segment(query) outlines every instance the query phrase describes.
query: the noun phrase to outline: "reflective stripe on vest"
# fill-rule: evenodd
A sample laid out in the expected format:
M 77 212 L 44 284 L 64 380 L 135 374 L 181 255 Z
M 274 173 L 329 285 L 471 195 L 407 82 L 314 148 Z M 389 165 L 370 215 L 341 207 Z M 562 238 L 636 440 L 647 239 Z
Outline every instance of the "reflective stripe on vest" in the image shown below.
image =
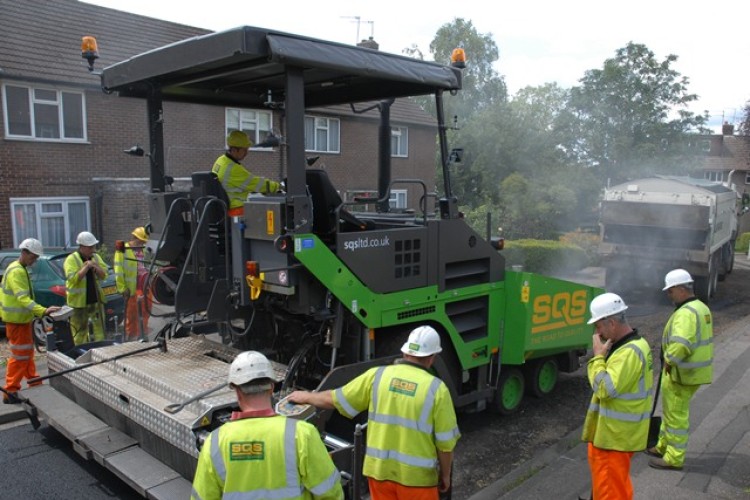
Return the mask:
M 638 381 L 638 392 L 634 393 L 620 394 L 615 390 L 614 385 L 609 374 L 605 372 L 601 372 L 595 378 L 594 385 L 604 382 L 607 393 L 612 399 L 619 400 L 644 400 L 649 398 L 654 388 L 650 391 L 646 389 L 646 379 L 648 371 L 648 361 L 645 355 L 639 347 L 633 343 L 630 342 L 621 348 L 629 348 L 633 350 L 641 361 L 642 367 L 642 371 Z M 602 407 L 598 404 L 592 402 L 589 407 L 589 411 L 594 412 L 598 412 L 607 418 L 627 422 L 638 422 L 651 418 L 649 409 L 641 414 L 617 411 L 610 408 Z M 597 387 L 593 387 L 594 391 Z
M 684 309 L 692 312 L 695 318 L 696 330 L 696 340 L 693 344 L 683 337 L 673 335 L 673 321 L 670 322 L 666 343 L 678 343 L 684 345 L 690 349 L 693 354 L 698 348 L 713 344 L 713 338 L 703 339 L 702 334 L 702 323 L 699 312 L 689 305 L 685 305 Z M 712 355 L 708 360 L 695 362 L 687 362 L 671 356 L 667 353 L 666 357 L 669 364 L 677 366 L 682 369 L 693 369 L 707 367 L 712 365 L 713 359 Z
M 18 261 L 14 261 L 6 267 L 2 282 L 2 295 L 0 295 L 0 309 L 3 311 L 1 315 L 6 323 L 24 324 L 31 322 L 35 315 L 42 315 L 44 311 L 44 307 L 35 302 L 31 280 L 27 269 Z M 12 288 L 16 289 L 15 293 Z M 23 275 L 19 275 L 22 271 Z
M 299 473 L 297 465 L 296 440 L 296 428 L 297 420 L 288 417 L 285 422 L 284 441 L 284 455 L 286 486 L 274 489 L 257 489 L 249 491 L 224 492 L 222 499 L 253 500 L 260 500 L 265 499 L 278 500 L 299 497 L 304 493 L 299 481 Z M 223 484 L 226 480 L 227 469 L 219 444 L 219 435 L 221 428 L 211 433 L 211 460 L 215 471 Z M 333 473 L 332 482 L 330 478 L 316 488 L 321 488 L 328 483 L 334 484 L 337 479 L 337 473 Z
M 419 420 L 414 420 L 392 415 L 378 414 L 378 391 L 385 367 L 383 366 L 377 369 L 373 382 L 372 397 L 372 409 L 367 419 L 372 421 L 385 424 L 396 425 L 427 434 L 432 434 L 433 427 L 428 423 L 428 419 L 432 412 L 434 406 L 436 393 L 441 383 L 439 379 L 433 378 L 424 401 Z M 394 450 L 382 450 L 367 445 L 366 456 L 383 460 L 391 459 L 404 464 L 414 466 L 426 468 L 435 468 L 438 462 L 436 458 L 428 458 L 413 456 Z

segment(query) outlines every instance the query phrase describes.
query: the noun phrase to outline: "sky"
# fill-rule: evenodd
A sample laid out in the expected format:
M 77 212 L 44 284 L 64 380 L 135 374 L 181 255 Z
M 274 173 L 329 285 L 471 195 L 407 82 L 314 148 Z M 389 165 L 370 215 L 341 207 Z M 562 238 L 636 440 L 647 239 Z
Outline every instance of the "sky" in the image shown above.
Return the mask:
M 478 33 L 492 36 L 499 49 L 500 57 L 494 68 L 504 77 L 511 95 L 523 87 L 555 82 L 566 88 L 577 85 L 586 70 L 601 68 L 604 61 L 630 41 L 646 45 L 660 62 L 671 53 L 679 57 L 671 66 L 689 79 L 688 91 L 700 98 L 689 110 L 700 114 L 708 110 L 711 127 L 717 132 L 724 120 L 736 124 L 741 120 L 743 107 L 750 98 L 750 39 L 742 27 L 750 16 L 750 0 L 725 0 L 719 4 L 695 4 L 681 0 L 632 0 L 616 3 L 604 0 L 526 0 L 509 2 L 486 0 L 465 0 L 454 2 L 343 0 L 285 0 L 255 2 L 230 0 L 213 0 L 208 3 L 184 2 L 176 9 L 176 3 L 156 0 L 85 0 L 91 3 L 133 13 L 216 31 L 249 25 L 351 44 L 372 36 L 383 51 L 400 54 L 405 48 L 417 45 L 429 60 L 429 44 L 440 27 L 458 18 L 471 21 Z M 472 54 L 466 54 L 469 65 Z

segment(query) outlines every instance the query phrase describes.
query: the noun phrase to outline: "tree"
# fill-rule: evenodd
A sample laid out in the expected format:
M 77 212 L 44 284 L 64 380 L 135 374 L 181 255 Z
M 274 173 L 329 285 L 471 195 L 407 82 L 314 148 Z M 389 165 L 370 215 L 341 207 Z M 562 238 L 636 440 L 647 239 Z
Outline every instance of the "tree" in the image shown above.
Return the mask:
M 564 146 L 572 160 L 592 167 L 602 181 L 609 179 L 617 181 L 640 175 L 669 171 L 684 165 L 686 151 L 682 148 L 685 133 L 705 130 L 706 117 L 687 111 L 687 104 L 697 100 L 697 96 L 688 92 L 689 80 L 671 67 L 678 57 L 671 54 L 661 61 L 657 60 L 655 54 L 644 45 L 631 42 L 616 51 L 614 58 L 607 59 L 601 69 L 589 70 L 580 81 L 581 85 L 571 89 L 567 121 L 573 129 L 571 136 L 576 138 Z
M 742 120 L 739 125 L 738 129 L 738 133 L 741 135 L 750 136 L 750 100 L 746 102 L 743 111 L 743 116 Z

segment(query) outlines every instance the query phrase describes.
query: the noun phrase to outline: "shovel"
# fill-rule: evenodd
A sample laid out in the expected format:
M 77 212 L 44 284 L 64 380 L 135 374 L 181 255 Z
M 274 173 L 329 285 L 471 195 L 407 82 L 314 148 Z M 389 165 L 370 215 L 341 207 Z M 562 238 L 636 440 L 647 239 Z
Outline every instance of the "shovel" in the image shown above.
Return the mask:
M 206 390 L 191 397 L 179 403 L 173 403 L 168 405 L 164 407 L 164 411 L 168 413 L 173 414 L 180 412 L 187 405 L 193 402 L 201 399 L 223 388 L 227 387 L 228 384 L 225 382 L 221 384 Z

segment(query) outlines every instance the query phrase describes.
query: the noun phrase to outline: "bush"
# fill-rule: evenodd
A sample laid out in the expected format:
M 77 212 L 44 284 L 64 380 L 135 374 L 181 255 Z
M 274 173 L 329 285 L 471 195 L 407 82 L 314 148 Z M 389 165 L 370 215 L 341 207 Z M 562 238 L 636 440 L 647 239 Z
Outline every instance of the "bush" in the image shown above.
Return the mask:
M 735 253 L 747 253 L 750 246 L 750 232 L 746 232 L 741 234 L 737 239 L 735 243 Z
M 589 265 L 589 260 L 585 251 L 579 246 L 558 241 L 525 239 L 525 240 L 506 241 L 502 254 L 506 259 L 506 267 L 522 264 L 524 271 L 546 274 L 557 274 L 579 270 Z
M 598 251 L 600 240 L 600 234 L 588 231 L 583 231 L 578 229 L 564 234 L 559 237 L 560 242 L 580 247 L 586 254 L 588 261 L 587 266 L 595 266 L 599 265 L 599 258 Z

